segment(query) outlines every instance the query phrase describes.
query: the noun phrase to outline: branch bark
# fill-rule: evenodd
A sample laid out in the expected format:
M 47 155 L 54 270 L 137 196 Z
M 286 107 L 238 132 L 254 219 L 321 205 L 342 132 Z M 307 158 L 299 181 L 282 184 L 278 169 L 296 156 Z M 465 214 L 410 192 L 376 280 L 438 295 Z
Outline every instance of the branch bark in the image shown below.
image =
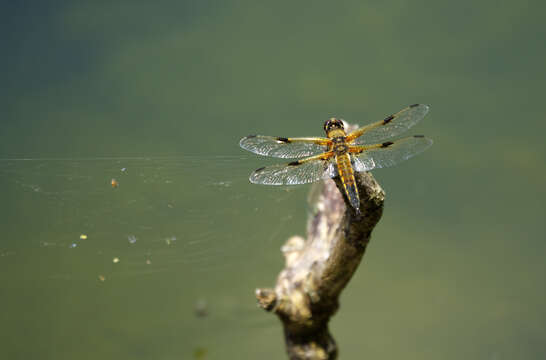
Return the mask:
M 260 307 L 277 315 L 283 323 L 286 347 L 289 358 L 293 360 L 337 359 L 338 347 L 328 329 L 328 323 L 339 307 L 338 299 L 341 292 L 353 275 L 361 260 L 370 239 L 371 232 L 381 217 L 385 193 L 370 173 L 355 173 L 356 181 L 361 200 L 360 208 L 362 215 L 357 216 L 348 203 L 340 179 L 326 180 L 317 200 L 314 210 L 310 215 L 307 227 L 307 240 L 297 236 L 291 237 L 281 249 L 285 258 L 285 267 L 279 274 L 275 288 L 256 289 L 256 296 Z

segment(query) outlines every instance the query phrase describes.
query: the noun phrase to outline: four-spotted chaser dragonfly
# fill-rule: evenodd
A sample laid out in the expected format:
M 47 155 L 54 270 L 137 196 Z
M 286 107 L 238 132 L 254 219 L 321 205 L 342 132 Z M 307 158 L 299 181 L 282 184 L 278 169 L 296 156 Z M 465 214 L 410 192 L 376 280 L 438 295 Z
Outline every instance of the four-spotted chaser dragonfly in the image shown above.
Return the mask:
M 347 134 L 342 119 L 331 118 L 325 122 L 324 127 L 327 138 L 315 137 L 291 138 L 256 135 L 247 136 L 240 140 L 240 146 L 244 149 L 261 155 L 282 158 L 304 158 L 290 163 L 274 165 L 257 169 L 251 174 L 249 179 L 253 183 L 269 185 L 291 185 L 308 183 L 337 176 L 341 178 L 346 195 L 358 215 L 360 211 L 360 199 L 355 182 L 354 171 L 361 172 L 379 168 L 392 166 L 421 152 L 430 147 L 433 141 L 420 134 L 392 141 L 383 141 L 389 138 L 399 135 L 414 125 L 425 116 L 429 109 L 428 105 L 414 104 L 380 121 L 367 125 Z

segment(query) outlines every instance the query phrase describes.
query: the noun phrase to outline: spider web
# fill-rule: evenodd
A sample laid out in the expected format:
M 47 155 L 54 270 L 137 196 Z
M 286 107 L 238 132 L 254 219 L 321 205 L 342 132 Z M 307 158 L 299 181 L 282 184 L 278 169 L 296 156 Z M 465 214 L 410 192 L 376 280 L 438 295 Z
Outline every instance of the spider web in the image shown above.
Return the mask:
M 96 266 L 90 266 L 96 274 L 77 273 L 73 267 L 51 266 L 44 273 L 32 275 L 66 279 L 72 279 L 83 276 L 94 276 L 103 281 L 112 277 L 131 277 L 171 271 L 212 272 L 231 266 L 239 260 L 239 249 L 247 247 L 245 242 L 256 237 L 257 225 L 249 224 L 248 219 L 257 223 L 259 217 L 269 213 L 268 204 L 277 205 L 291 196 L 293 188 L 279 188 L 256 186 L 248 183 L 248 175 L 252 168 L 247 157 L 184 156 L 180 157 L 146 158 L 28 159 L 0 159 L 0 182 L 4 194 L 0 209 L 2 229 L 7 240 L 0 245 L 0 256 L 21 255 L 35 250 L 54 251 L 84 258 L 86 262 L 96 262 Z M 282 242 L 286 235 L 276 226 L 259 240 Z M 292 218 L 292 212 L 276 217 L 275 222 L 289 222 Z

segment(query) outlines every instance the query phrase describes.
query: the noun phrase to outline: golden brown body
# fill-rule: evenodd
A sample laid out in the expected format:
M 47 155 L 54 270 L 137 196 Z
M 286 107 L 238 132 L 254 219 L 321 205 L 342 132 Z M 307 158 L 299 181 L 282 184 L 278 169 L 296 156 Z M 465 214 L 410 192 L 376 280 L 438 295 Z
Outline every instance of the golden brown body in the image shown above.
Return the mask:
M 351 204 L 353 206 L 357 213 L 360 213 L 360 201 L 357 186 L 356 188 L 354 173 L 349 152 L 349 145 L 346 140 L 346 134 L 343 128 L 336 127 L 331 130 L 327 130 L 327 137 L 332 140 L 332 144 L 330 150 L 334 153 L 339 176 L 343 184 L 345 193 Z M 334 118 L 333 118 L 328 121 L 340 121 Z

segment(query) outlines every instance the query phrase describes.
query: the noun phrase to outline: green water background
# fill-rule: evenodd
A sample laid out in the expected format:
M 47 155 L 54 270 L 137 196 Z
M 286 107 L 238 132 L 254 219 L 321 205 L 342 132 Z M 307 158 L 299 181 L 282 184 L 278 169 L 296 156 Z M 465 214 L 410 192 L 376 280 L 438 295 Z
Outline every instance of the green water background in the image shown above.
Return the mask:
M 251 170 L 276 161 L 246 153 L 237 146 L 239 138 L 250 133 L 284 136 L 322 136 L 322 122 L 332 115 L 360 124 L 376 121 L 412 103 L 430 103 L 432 111 L 408 134 L 425 134 L 436 142 L 427 152 L 398 166 L 373 172 L 388 194 L 383 217 L 375 231 L 363 263 L 341 298 L 341 308 L 330 324 L 343 359 L 544 359 L 546 355 L 546 229 L 544 88 L 546 84 L 544 2 L 534 1 L 345 1 L 341 2 L 171 1 L 46 1 L 3 3 L 0 18 L 2 85 L 0 89 L 0 159 L 29 159 L 0 161 L 0 359 L 281 359 L 285 354 L 279 321 L 255 307 L 254 288 L 272 285 L 283 264 L 279 248 L 290 235 L 305 233 L 308 186 L 277 188 L 252 185 L 246 180 Z M 121 183 L 118 189 L 110 187 L 112 177 Z

